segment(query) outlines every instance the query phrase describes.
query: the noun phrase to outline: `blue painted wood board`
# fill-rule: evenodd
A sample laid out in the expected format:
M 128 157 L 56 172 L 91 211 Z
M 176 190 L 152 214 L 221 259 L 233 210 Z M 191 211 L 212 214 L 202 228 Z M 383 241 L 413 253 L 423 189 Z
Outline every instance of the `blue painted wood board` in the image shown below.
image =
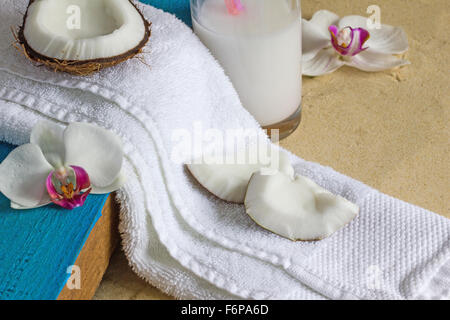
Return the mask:
M 109 195 L 90 195 L 83 207 L 72 210 L 66 210 L 53 204 L 42 208 L 20 211 L 11 209 L 9 200 L 0 193 L 0 299 L 56 299 L 63 288 L 70 274 L 66 272 L 68 267 L 73 265 L 93 227 L 101 215 L 102 209 Z M 0 162 L 4 159 L 15 146 L 0 142 Z

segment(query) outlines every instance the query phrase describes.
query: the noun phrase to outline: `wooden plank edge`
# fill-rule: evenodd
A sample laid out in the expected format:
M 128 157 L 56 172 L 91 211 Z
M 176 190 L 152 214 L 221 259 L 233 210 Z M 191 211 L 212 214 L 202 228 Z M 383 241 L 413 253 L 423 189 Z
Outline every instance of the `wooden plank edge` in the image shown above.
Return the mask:
M 68 284 L 74 282 L 70 278 L 59 295 L 57 300 L 90 300 L 94 295 L 99 285 L 108 266 L 111 256 L 118 244 L 120 238 L 118 230 L 119 212 L 120 208 L 114 199 L 114 194 L 111 194 L 106 201 L 105 205 L 102 210 L 102 215 L 97 222 L 82 249 L 74 265 L 78 266 L 80 271 L 80 289 L 74 288 L 70 289 Z

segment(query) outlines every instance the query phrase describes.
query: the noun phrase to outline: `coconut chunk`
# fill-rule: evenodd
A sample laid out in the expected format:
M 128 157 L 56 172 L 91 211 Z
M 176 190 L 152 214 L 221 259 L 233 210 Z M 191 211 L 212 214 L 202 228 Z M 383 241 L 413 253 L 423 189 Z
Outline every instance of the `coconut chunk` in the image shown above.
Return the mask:
M 100 69 L 120 63 L 139 53 L 150 37 L 150 25 L 130 0 L 31 0 L 26 13 L 23 24 L 19 32 L 19 41 L 25 50 L 26 56 L 31 59 L 48 65 L 56 70 L 82 74 L 100 70 Z
M 246 213 L 260 226 L 272 232 L 289 239 L 307 241 L 320 240 L 328 237 L 352 221 L 357 215 L 359 211 L 359 206 L 339 196 L 334 195 L 306 177 L 300 176 L 293 178 L 282 173 L 278 173 L 271 175 L 263 175 L 259 173 L 254 173 L 250 180 L 245 198 Z
M 188 164 L 187 168 L 195 178 L 203 187 L 216 196 L 221 199 L 230 202 L 243 204 L 248 184 L 252 174 L 263 169 L 264 174 L 271 174 L 275 172 L 281 171 L 284 175 L 293 177 L 294 173 L 294 169 L 290 163 L 289 157 L 286 152 L 279 150 L 272 150 L 274 157 L 270 157 L 268 162 L 259 159 L 253 163 L 249 161 L 245 163 L 235 164 L 221 164 L 224 162 L 222 158 L 209 158 L 207 163 L 202 163 L 196 164 L 197 160 L 192 164 Z

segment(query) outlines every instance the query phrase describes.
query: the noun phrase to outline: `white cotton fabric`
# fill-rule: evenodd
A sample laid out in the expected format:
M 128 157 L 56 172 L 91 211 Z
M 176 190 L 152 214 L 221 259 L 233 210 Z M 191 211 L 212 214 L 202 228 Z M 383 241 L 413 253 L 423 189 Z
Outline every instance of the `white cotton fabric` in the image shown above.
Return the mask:
M 192 133 L 196 124 L 201 123 L 204 129 L 259 128 L 256 122 L 242 107 L 235 91 L 221 68 L 188 27 L 171 15 L 149 6 L 139 5 L 152 23 L 152 37 L 145 51 L 146 65 L 135 59 L 88 77 L 76 77 L 35 67 L 11 46 L 10 26 L 20 24 L 27 0 L 3 0 L 0 19 L 0 140 L 18 144 L 27 142 L 33 125 L 40 119 L 46 119 L 62 125 L 77 121 L 95 123 L 115 131 L 123 139 L 128 182 L 117 196 L 122 208 L 120 228 L 123 247 L 131 266 L 137 274 L 165 292 L 180 298 L 214 299 L 410 299 L 427 297 L 444 298 L 450 277 L 450 220 L 383 194 L 330 168 L 291 156 L 297 173 L 309 177 L 321 186 L 358 204 L 361 208 L 359 216 L 348 226 L 331 237 L 320 242 L 292 242 L 261 229 L 245 213 L 243 206 L 226 203 L 217 199 L 198 186 L 181 163 L 170 161 L 171 152 L 177 143 L 173 138 L 174 130 L 184 129 Z

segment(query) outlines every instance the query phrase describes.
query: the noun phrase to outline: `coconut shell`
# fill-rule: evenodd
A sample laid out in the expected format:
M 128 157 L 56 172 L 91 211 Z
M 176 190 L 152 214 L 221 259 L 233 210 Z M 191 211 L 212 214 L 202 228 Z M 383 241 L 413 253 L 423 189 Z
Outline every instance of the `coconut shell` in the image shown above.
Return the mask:
M 141 42 L 134 48 L 120 55 L 112 57 L 87 60 L 62 60 L 45 56 L 37 52 L 30 47 L 27 42 L 24 35 L 25 26 L 29 7 L 35 0 L 30 0 L 28 6 L 27 11 L 24 16 L 22 25 L 19 29 L 17 34 L 13 32 L 16 41 L 15 46 L 25 57 L 31 61 L 44 65 L 56 72 L 63 72 L 79 76 L 86 76 L 99 71 L 103 69 L 117 65 L 136 56 L 137 54 L 142 53 L 143 49 L 149 40 L 151 35 L 151 23 L 145 19 L 142 13 L 134 3 L 130 0 L 129 1 L 139 13 L 145 26 L 145 35 Z

